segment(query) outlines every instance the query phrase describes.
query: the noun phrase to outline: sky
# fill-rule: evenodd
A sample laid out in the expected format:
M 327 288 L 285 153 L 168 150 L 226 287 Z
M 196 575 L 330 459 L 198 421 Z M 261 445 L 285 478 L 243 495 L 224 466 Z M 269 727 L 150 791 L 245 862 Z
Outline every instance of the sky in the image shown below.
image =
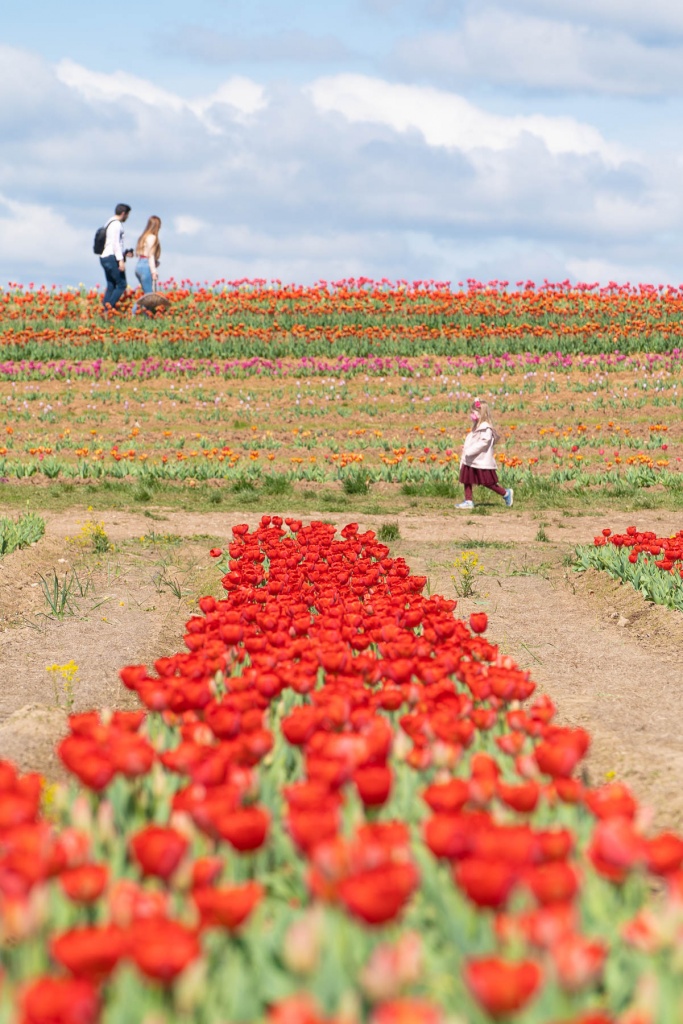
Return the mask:
M 162 218 L 160 276 L 195 282 L 252 279 L 307 283 L 362 276 L 388 280 L 491 281 L 551 281 L 681 283 L 683 274 L 683 7 L 679 0 L 424 0 L 183 0 L 154 4 L 118 0 L 115 6 L 63 0 L 47 18 L 43 0 L 4 0 L 0 34 L 0 284 L 94 285 L 103 277 L 91 240 L 119 201 L 132 206 L 125 239 L 132 247 L 151 213 Z

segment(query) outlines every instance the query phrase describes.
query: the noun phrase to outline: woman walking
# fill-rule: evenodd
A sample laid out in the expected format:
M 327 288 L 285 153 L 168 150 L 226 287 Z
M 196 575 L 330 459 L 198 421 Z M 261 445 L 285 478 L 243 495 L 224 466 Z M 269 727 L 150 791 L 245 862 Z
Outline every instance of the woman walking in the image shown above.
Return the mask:
M 472 487 L 477 485 L 486 487 L 502 497 L 508 507 L 512 506 L 514 493 L 512 489 L 505 489 L 498 482 L 493 448 L 499 437 L 493 424 L 489 405 L 476 397 L 472 404 L 470 415 L 472 426 L 464 441 L 461 457 L 459 481 L 464 485 L 465 500 L 457 505 L 457 509 L 470 509 L 474 508 Z
M 135 272 L 145 294 L 154 292 L 156 284 L 161 250 L 159 238 L 159 233 L 161 226 L 161 219 L 157 216 L 150 216 L 143 232 L 139 238 L 135 249 L 138 260 Z

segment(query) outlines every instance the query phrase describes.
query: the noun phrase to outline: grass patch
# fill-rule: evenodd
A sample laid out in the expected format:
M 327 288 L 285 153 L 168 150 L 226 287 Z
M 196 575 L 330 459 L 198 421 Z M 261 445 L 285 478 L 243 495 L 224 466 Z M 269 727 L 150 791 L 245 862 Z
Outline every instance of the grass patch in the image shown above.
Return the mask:
M 0 485 L 0 512 L 5 514 L 25 511 L 28 498 L 35 512 L 77 510 L 81 512 L 128 511 L 150 513 L 150 518 L 177 510 L 197 513 L 213 511 L 219 503 L 222 512 L 234 512 L 258 506 L 260 511 L 268 513 L 271 494 L 267 489 L 267 476 L 253 489 L 233 491 L 226 485 L 219 488 L 206 481 L 193 486 L 173 481 L 145 481 L 143 487 L 149 495 L 144 501 L 139 501 L 140 484 L 131 479 L 100 481 L 95 487 L 74 481 L 72 490 L 66 491 L 63 482 L 44 483 L 33 478 L 26 481 Z M 415 493 L 415 485 L 396 485 L 373 490 L 370 498 L 365 494 L 350 494 L 322 483 L 314 487 L 293 481 L 287 492 L 287 511 L 303 515 L 319 511 L 374 515 L 390 520 L 404 511 L 454 516 L 452 496 L 440 497 L 425 493 Z M 637 512 L 650 507 L 671 511 L 683 510 L 683 493 L 651 488 L 645 495 L 642 490 L 631 489 L 626 497 L 613 497 L 606 488 L 587 489 L 579 496 L 570 489 L 556 493 L 564 504 L 553 507 L 549 493 L 529 493 L 525 499 L 522 488 L 516 487 L 513 513 L 554 511 L 569 518 L 592 514 L 607 515 L 610 511 Z M 492 513 L 508 514 L 502 502 L 484 500 L 467 514 L 467 523 Z
M 248 477 L 239 477 L 231 484 L 231 490 L 235 493 L 254 493 L 256 490 L 256 486 L 253 480 Z
M 457 547 L 465 549 L 509 549 L 515 546 L 513 542 L 498 541 L 481 539 L 466 538 L 454 542 Z
M 400 531 L 398 522 L 385 522 L 380 525 L 377 531 L 377 536 L 380 541 L 384 543 L 388 543 L 396 541 L 400 539 Z
M 370 484 L 365 474 L 361 471 L 355 471 L 347 474 L 343 477 L 342 484 L 344 493 L 348 495 L 364 495 L 368 493 Z
M 285 475 L 280 474 L 265 477 L 263 481 L 263 493 L 270 496 L 279 496 L 292 493 L 292 485 Z
M 418 483 L 406 483 L 402 485 L 401 491 L 404 495 L 413 497 L 444 498 L 454 500 L 460 493 L 460 488 L 450 481 L 427 481 Z

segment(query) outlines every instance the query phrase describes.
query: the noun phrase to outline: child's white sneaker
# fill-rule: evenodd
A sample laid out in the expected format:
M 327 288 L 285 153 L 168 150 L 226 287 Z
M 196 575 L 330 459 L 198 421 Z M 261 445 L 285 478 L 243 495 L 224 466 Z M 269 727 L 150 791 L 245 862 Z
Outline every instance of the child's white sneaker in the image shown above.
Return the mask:
M 474 509 L 474 502 L 471 500 L 465 500 L 454 507 L 457 509 Z
M 513 503 L 514 494 L 514 490 L 511 488 L 506 490 L 506 492 L 504 496 L 504 500 L 507 507 L 512 507 Z

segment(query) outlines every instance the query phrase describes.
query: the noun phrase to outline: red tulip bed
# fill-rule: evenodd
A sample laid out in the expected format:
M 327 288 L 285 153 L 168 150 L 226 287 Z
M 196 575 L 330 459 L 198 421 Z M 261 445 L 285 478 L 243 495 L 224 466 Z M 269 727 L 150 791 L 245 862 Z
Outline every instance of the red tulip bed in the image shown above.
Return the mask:
M 645 599 L 683 612 L 683 529 L 670 537 L 660 537 L 653 531 L 639 531 L 636 526 L 629 526 L 624 534 L 619 534 L 606 527 L 594 540 L 593 544 L 577 547 L 577 568 L 580 572 L 590 568 L 606 571 L 614 578 L 630 584 L 643 595 Z
M 184 636 L 186 651 L 120 673 L 146 710 L 73 715 L 58 755 L 75 778 L 69 787 L 41 790 L 41 779 L 0 763 L 0 907 L 3 938 L 0 1021 L 22 1024 L 143 1024 L 257 1022 L 276 1024 L 449 1024 L 481 1024 L 495 1020 L 542 1024 L 663 1024 L 683 1019 L 680 937 L 683 926 L 683 842 L 674 834 L 647 835 L 644 816 L 626 787 L 618 783 L 590 789 L 576 776 L 590 741 L 585 730 L 555 725 L 553 703 L 534 694 L 534 682 L 486 638 L 487 616 L 475 613 L 468 624 L 454 617 L 455 601 L 423 593 L 427 583 L 369 533 L 348 524 L 337 538 L 334 527 L 264 516 L 255 532 L 237 525 L 227 553 L 212 550 L 223 574 L 224 600 L 204 597 Z

